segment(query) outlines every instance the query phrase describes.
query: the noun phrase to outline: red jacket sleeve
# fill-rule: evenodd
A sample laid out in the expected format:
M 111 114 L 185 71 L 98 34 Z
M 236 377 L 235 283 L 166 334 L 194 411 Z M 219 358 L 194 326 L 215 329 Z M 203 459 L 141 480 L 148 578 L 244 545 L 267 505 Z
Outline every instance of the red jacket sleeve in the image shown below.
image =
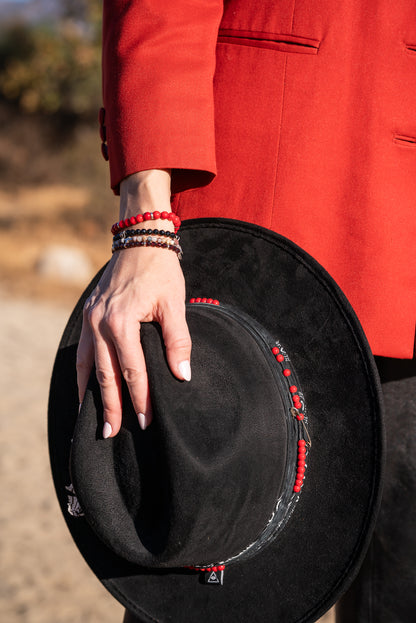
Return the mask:
M 223 0 L 104 0 L 103 31 L 103 93 L 105 112 L 105 121 L 112 187 L 117 193 L 120 181 L 134 172 L 152 168 L 172 168 L 172 190 L 175 192 L 208 184 L 216 174 L 215 152 L 213 88 L 216 38 L 223 9 Z

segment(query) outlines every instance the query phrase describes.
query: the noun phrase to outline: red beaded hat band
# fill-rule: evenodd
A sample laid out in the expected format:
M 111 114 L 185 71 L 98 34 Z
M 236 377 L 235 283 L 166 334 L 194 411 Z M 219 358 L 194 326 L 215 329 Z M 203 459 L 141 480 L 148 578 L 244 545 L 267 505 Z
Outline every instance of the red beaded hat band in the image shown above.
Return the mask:
M 167 220 L 172 222 L 176 233 L 180 227 L 181 221 L 179 217 L 175 214 L 171 212 L 164 211 L 160 212 L 155 210 L 154 212 L 146 212 L 143 214 L 138 214 L 115 223 L 113 225 L 111 228 L 111 232 L 115 235 L 120 231 L 127 228 L 134 226 L 141 223 L 153 220 Z

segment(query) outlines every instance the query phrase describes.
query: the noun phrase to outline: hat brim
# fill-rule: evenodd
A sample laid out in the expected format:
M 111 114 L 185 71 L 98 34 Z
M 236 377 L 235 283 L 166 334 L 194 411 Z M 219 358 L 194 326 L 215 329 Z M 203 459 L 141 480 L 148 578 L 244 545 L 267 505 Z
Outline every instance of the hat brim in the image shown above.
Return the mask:
M 199 219 L 182 223 L 181 241 L 184 251 L 182 266 L 185 275 L 188 297 L 210 297 L 238 307 L 259 322 L 288 348 L 308 404 L 309 428 L 313 443 L 307 480 L 292 518 L 278 538 L 253 559 L 233 566 L 226 570 L 223 587 L 208 586 L 199 581 L 196 572 L 186 570 L 158 571 L 136 567 L 116 556 L 95 535 L 85 520 L 68 515 L 66 486 L 70 483 L 69 458 L 72 434 L 78 411 L 75 364 L 76 350 L 81 328 L 83 303 L 99 279 L 97 275 L 76 305 L 61 340 L 52 377 L 49 406 L 49 437 L 51 464 L 58 498 L 69 529 L 78 547 L 93 571 L 113 595 L 141 621 L 193 623 L 200 616 L 221 622 L 250 620 L 254 622 L 281 621 L 288 623 L 313 621 L 323 615 L 346 589 L 358 570 L 370 539 L 380 501 L 383 458 L 382 399 L 376 368 L 364 333 L 347 299 L 328 273 L 312 258 L 293 243 L 279 235 L 254 225 L 223 219 Z

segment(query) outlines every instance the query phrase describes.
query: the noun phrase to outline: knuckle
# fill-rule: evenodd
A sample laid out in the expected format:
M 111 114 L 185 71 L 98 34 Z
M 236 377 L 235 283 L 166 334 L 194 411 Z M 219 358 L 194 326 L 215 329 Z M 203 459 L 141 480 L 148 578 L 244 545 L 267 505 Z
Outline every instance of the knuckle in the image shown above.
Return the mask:
M 137 381 L 141 378 L 141 374 L 139 370 L 135 368 L 128 367 L 123 369 L 123 376 L 126 382 L 129 384 L 133 383 Z
M 185 316 L 186 307 L 185 302 L 185 296 L 180 295 L 173 297 L 164 300 L 163 306 L 165 313 L 176 315 L 181 315 Z
M 98 368 L 100 369 L 96 369 L 96 373 L 97 379 L 101 387 L 106 388 L 114 384 L 115 382 L 115 376 L 114 372 L 108 369 Z
M 124 325 L 122 317 L 118 313 L 107 313 L 104 319 L 106 325 L 112 335 L 117 338 L 122 336 L 124 332 Z
M 86 358 L 82 357 L 77 357 L 76 363 L 76 367 L 77 371 L 81 372 L 88 371 L 91 367 L 90 363 L 88 362 Z
M 86 312 L 87 318 L 90 325 L 93 330 L 97 330 L 98 329 L 102 319 L 102 315 L 99 309 L 95 306 L 90 306 Z
M 175 350 L 190 351 L 192 346 L 192 342 L 190 336 L 184 336 L 182 337 L 174 338 L 165 343 L 166 348 L 170 350 Z

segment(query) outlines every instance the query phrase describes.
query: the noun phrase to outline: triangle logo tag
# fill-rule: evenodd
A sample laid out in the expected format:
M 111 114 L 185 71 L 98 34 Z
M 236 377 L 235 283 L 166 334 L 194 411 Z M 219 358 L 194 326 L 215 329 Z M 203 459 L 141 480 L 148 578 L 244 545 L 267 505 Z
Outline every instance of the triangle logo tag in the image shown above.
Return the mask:
M 214 583 L 219 584 L 220 582 L 219 578 L 218 578 L 216 573 L 213 571 L 209 574 L 208 583 Z
M 209 571 L 204 573 L 204 584 L 218 585 L 222 586 L 224 581 L 224 570 L 221 570 L 216 572 L 214 571 Z

